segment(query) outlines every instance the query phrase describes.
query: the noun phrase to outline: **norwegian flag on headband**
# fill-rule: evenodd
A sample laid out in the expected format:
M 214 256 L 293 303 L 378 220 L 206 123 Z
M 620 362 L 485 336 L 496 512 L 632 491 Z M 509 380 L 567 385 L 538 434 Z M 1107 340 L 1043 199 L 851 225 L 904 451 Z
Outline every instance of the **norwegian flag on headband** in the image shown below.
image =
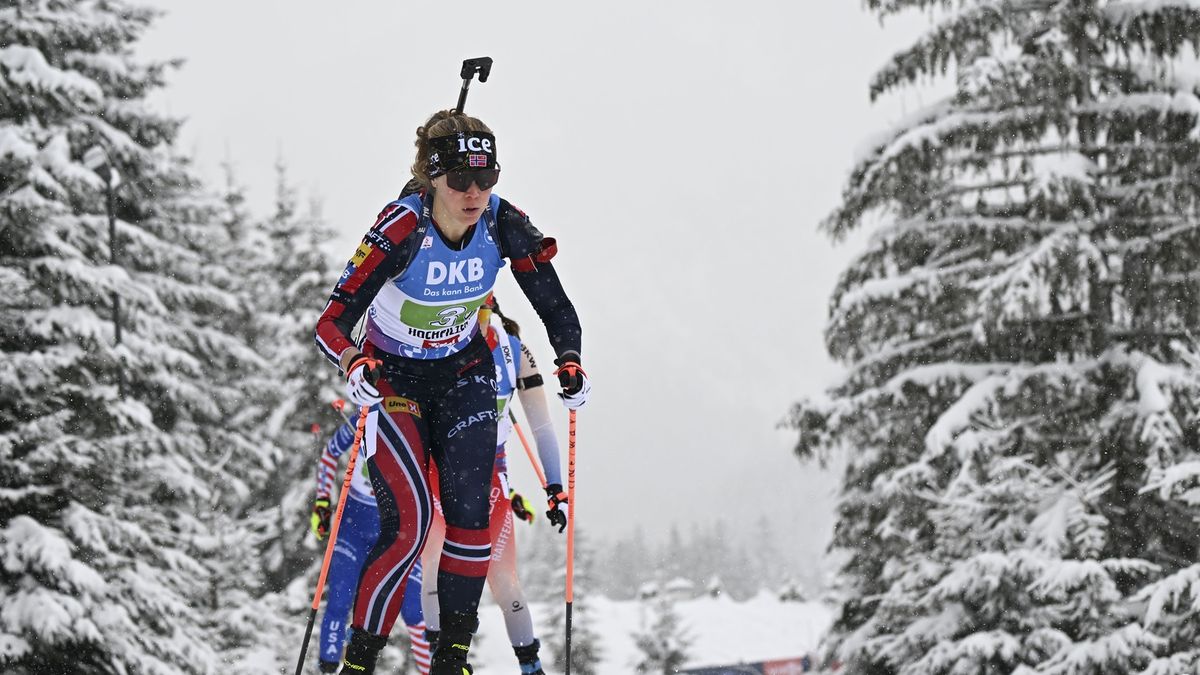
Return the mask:
M 468 154 L 468 167 L 478 167 L 482 168 L 487 167 L 488 161 L 487 155 L 483 154 Z

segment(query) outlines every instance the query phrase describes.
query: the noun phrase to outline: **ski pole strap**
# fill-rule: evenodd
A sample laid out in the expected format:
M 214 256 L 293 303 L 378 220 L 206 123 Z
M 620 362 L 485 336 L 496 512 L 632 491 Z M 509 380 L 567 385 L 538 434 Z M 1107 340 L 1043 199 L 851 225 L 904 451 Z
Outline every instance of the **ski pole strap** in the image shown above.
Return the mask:
M 557 507 L 560 503 L 569 503 L 568 495 L 564 490 L 563 492 L 561 485 L 553 484 L 546 488 L 548 499 L 548 504 L 552 509 Z
M 345 373 L 347 379 L 353 371 L 361 365 L 365 365 L 364 379 L 370 384 L 375 385 L 378 381 L 380 375 L 379 368 L 383 363 L 379 360 L 368 356 L 364 354 L 361 354 L 352 360 Z
M 564 358 L 555 362 L 560 366 L 554 372 L 563 390 L 563 395 L 572 396 L 581 391 L 587 378 L 586 373 L 578 362 L 579 361 Z M 578 354 L 569 351 L 568 353 L 578 358 Z
M 558 377 L 561 373 L 565 373 L 572 377 L 576 377 L 578 374 L 582 374 L 586 376 L 586 373 L 578 362 L 572 361 L 565 361 L 553 372 Z

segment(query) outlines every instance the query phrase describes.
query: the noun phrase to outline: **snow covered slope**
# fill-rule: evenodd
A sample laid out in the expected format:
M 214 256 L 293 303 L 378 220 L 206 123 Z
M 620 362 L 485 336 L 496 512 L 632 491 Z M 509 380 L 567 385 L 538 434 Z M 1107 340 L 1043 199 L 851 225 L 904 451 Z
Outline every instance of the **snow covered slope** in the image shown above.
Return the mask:
M 769 594 L 763 593 L 745 602 L 706 597 L 679 601 L 675 606 L 693 640 L 687 667 L 693 667 L 799 657 L 816 649 L 819 639 L 833 619 L 831 608 L 818 603 L 781 602 Z M 635 601 L 612 601 L 602 597 L 590 597 L 585 615 L 576 614 L 575 621 L 587 621 L 602 640 L 603 661 L 597 671 L 603 675 L 627 675 L 632 673 L 640 654 L 634 644 L 634 633 L 652 621 L 651 605 Z M 498 675 L 518 672 L 516 662 L 508 642 L 501 612 L 487 600 L 480 610 L 481 626 L 479 637 L 472 648 L 472 661 L 478 675 Z M 543 621 L 550 614 L 546 605 L 535 603 L 531 606 L 542 641 L 552 631 Z M 550 652 L 543 646 L 543 661 L 548 662 Z M 548 669 L 549 674 L 557 675 L 558 670 Z M 562 625 L 552 629 L 562 632 Z

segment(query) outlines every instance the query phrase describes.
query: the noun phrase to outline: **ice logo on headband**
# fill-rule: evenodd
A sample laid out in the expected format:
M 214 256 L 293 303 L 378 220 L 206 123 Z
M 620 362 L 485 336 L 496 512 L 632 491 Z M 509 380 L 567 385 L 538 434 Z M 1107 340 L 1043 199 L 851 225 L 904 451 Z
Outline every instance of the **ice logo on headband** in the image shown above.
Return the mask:
M 475 152 L 485 152 L 489 154 L 493 152 L 491 140 L 487 138 L 482 138 L 474 136 L 470 137 L 464 137 L 460 136 L 458 139 L 458 149 L 460 153 Z

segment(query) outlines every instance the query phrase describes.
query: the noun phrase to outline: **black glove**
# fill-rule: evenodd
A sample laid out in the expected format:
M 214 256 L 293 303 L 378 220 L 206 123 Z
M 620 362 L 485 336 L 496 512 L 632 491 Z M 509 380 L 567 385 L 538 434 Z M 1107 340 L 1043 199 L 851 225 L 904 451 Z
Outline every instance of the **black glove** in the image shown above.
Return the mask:
M 558 366 L 555 373 L 563 390 L 558 395 L 569 409 L 575 410 L 581 407 L 587 402 L 591 387 L 587 374 L 580 365 L 580 355 L 573 351 L 568 351 L 553 362 Z
M 535 514 L 530 503 L 519 493 L 514 490 L 510 490 L 509 496 L 512 510 L 516 517 L 531 524 L 535 518 Z
M 550 508 L 547 512 L 547 516 L 552 526 L 559 526 L 559 532 L 563 532 L 567 525 L 568 519 L 568 495 L 564 492 L 561 484 L 549 484 L 545 489 L 548 496 L 548 504 Z
M 579 366 L 581 356 L 573 351 L 569 351 L 553 361 L 558 368 L 555 373 L 558 377 L 564 396 L 571 396 L 582 390 L 585 380 L 585 376 Z
M 311 517 L 311 528 L 314 534 L 319 541 L 324 539 L 330 532 L 332 512 L 330 508 L 330 502 L 328 498 L 320 498 L 315 501 Z

